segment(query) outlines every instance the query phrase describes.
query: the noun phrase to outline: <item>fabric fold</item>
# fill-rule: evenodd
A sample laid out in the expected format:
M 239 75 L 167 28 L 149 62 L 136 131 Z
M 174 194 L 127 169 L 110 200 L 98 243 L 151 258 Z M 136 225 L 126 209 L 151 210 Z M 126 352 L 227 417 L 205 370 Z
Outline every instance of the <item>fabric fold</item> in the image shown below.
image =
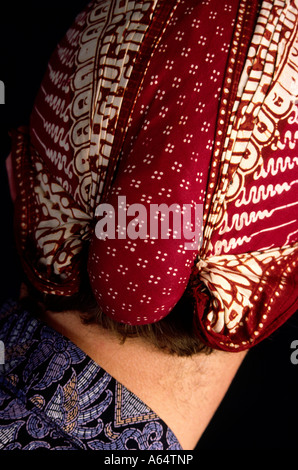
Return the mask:
M 198 330 L 198 335 L 212 346 L 230 351 L 247 349 L 267 337 L 291 315 L 297 310 L 297 265 L 298 243 L 295 246 L 269 250 L 265 252 L 254 252 L 237 255 L 223 255 L 210 257 L 205 261 L 199 260 L 193 272 L 193 276 L 197 277 L 206 288 L 205 292 L 201 284 L 192 290 L 195 300 L 195 309 L 196 321 L 200 326 Z M 206 300 L 206 289 L 208 293 L 208 304 Z

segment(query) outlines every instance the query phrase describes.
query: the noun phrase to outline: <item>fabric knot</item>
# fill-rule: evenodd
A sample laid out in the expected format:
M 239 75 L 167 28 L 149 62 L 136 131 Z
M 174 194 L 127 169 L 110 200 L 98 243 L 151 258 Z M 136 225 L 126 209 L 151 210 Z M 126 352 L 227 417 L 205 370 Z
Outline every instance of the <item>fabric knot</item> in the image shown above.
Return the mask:
M 207 261 L 204 260 L 200 258 L 198 258 L 198 263 L 197 261 L 196 266 L 198 270 L 199 271 L 200 271 L 207 266 Z

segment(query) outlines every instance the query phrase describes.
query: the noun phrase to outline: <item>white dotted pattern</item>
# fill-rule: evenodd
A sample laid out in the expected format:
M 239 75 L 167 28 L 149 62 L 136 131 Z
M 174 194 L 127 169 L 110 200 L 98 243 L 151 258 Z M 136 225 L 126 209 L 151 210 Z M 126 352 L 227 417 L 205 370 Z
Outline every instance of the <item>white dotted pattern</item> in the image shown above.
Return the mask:
M 227 12 L 224 5 L 219 5 L 216 0 L 199 4 L 193 0 L 186 8 L 185 1 L 179 5 L 151 61 L 145 77 L 131 118 L 119 168 L 108 202 L 117 208 L 117 195 L 125 195 L 128 206 L 139 202 L 145 205 L 148 214 L 153 204 L 178 205 L 181 209 L 184 204 L 204 204 L 208 171 L 214 138 L 218 100 L 218 89 L 222 83 L 228 51 L 218 48 L 218 36 L 223 42 L 230 43 L 233 20 L 238 2 L 234 2 L 233 11 Z M 165 232 L 169 239 L 161 239 L 160 233 L 140 239 L 93 240 L 92 250 L 99 258 L 100 280 L 98 275 L 95 260 L 91 257 L 90 265 L 91 281 L 100 293 L 98 300 L 104 311 L 118 321 L 134 324 L 150 323 L 159 320 L 169 313 L 184 293 L 198 249 L 198 244 L 191 250 L 185 248 L 183 236 L 171 221 Z M 140 215 L 140 220 L 129 220 L 135 230 L 142 230 L 147 223 Z M 158 215 L 161 222 L 166 219 L 167 214 L 162 209 Z M 194 218 L 186 224 L 186 228 L 195 230 Z M 113 295 L 109 294 L 111 285 L 114 289 Z M 155 213 L 152 220 L 157 221 Z

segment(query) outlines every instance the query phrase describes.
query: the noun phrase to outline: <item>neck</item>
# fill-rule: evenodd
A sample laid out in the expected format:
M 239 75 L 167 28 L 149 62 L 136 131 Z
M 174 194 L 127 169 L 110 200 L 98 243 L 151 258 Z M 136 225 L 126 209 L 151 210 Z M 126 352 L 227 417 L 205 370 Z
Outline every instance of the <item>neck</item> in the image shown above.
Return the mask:
M 185 450 L 190 450 L 194 448 L 224 396 L 241 362 L 245 356 L 245 352 L 233 353 L 214 351 L 209 355 L 197 354 L 191 357 L 178 357 L 159 350 L 142 338 L 129 338 L 123 343 L 115 333 L 94 324 L 88 325 L 82 323 L 78 312 L 71 311 L 60 313 L 46 312 L 44 321 L 56 330 L 68 338 L 81 349 L 102 368 L 132 392 L 156 413 L 172 430 Z

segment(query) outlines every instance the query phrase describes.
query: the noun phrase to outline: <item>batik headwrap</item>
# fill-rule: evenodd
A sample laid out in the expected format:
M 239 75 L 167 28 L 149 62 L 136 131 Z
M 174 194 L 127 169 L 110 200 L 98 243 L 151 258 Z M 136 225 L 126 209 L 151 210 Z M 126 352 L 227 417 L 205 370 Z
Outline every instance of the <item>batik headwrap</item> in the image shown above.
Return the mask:
M 78 291 L 82 272 L 88 256 L 88 273 L 95 297 L 105 313 L 117 321 L 133 324 L 144 324 L 158 321 L 168 315 L 186 292 L 194 299 L 194 319 L 198 336 L 212 347 L 233 351 L 250 347 L 271 333 L 297 310 L 297 198 L 295 194 L 298 161 L 295 150 L 298 131 L 298 107 L 297 2 L 276 0 L 259 5 L 257 1 L 235 0 L 226 4 L 222 2 L 108 1 L 92 1 L 78 18 L 52 56 L 32 113 L 30 132 L 20 130 L 12 152 L 17 191 L 16 208 L 16 236 L 25 272 L 33 284 L 43 292 L 68 296 Z M 141 204 L 147 215 L 152 207 L 167 208 L 203 205 L 201 241 L 187 250 L 183 238 L 174 236 L 174 224 L 170 225 L 167 237 L 127 237 L 126 227 L 116 221 L 114 235 L 102 240 L 97 231 L 101 209 L 110 207 L 113 219 L 121 201 L 123 214 L 132 216 L 134 204 Z M 147 223 L 143 215 L 133 219 L 133 234 L 141 233 Z

